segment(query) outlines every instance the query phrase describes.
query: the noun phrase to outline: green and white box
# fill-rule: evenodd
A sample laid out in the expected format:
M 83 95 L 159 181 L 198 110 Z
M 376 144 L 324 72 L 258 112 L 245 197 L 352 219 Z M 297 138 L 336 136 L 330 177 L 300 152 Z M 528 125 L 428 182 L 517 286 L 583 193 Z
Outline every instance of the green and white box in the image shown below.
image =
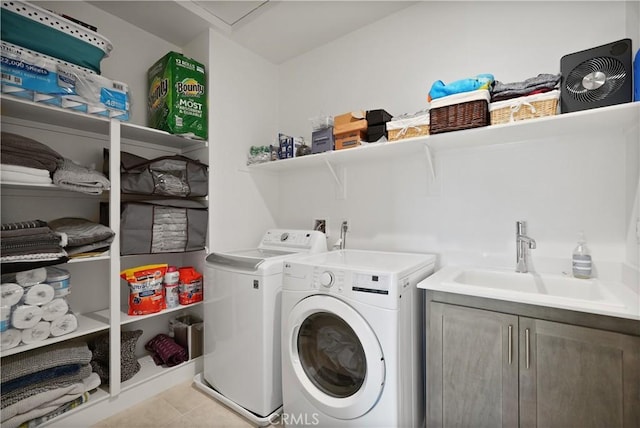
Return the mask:
M 192 59 L 175 52 L 170 52 L 148 69 L 148 125 L 153 128 L 163 130 L 170 133 L 187 137 L 206 140 L 208 136 L 208 126 L 206 78 L 204 65 Z

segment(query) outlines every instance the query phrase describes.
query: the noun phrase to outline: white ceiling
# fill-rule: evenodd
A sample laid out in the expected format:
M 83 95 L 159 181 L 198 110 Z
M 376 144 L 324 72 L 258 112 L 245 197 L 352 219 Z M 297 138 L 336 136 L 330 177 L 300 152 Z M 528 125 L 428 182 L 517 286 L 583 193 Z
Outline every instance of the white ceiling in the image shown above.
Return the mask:
M 88 2 L 139 27 L 179 46 L 185 45 L 208 27 L 216 28 L 238 43 L 275 64 L 279 64 L 322 45 L 416 3 L 415 1 L 302 1 L 288 0 L 246 1 L 242 0 L 214 1 L 203 0 L 155 1 L 97 1 Z

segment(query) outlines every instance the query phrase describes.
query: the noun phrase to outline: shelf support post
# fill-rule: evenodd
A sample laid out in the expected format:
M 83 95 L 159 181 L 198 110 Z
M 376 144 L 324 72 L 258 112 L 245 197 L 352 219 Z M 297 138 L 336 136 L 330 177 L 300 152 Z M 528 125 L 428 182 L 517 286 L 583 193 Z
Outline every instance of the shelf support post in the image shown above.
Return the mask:
M 431 178 L 434 183 L 436 179 L 436 177 L 432 152 L 427 142 L 425 142 L 424 145 L 425 150 L 426 158 L 431 175 Z
M 109 126 L 110 147 L 109 154 L 110 185 L 109 200 L 109 225 L 116 233 L 110 248 L 110 292 L 109 315 L 110 327 L 109 334 L 110 350 L 109 357 L 110 365 L 109 388 L 111 397 L 116 397 L 120 392 L 121 366 L 120 362 L 121 356 L 120 321 L 120 285 L 119 281 L 120 265 L 120 177 L 120 157 L 121 147 L 120 142 L 121 134 L 120 121 L 111 118 Z
M 327 166 L 337 185 L 336 192 L 336 199 L 342 200 L 346 199 L 346 171 L 345 173 L 346 168 L 342 167 L 341 169 L 337 170 L 333 167 L 326 157 L 324 160 Z

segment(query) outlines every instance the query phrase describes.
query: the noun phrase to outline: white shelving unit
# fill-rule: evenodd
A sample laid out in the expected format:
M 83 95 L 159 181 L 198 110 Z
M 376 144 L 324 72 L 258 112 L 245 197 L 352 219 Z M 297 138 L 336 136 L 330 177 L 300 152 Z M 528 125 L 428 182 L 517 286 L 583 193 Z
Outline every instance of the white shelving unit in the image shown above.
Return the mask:
M 124 326 L 136 328 L 136 323 L 153 321 L 156 316 L 161 326 L 166 326 L 167 314 L 188 310 L 201 311 L 201 303 L 178 307 L 143 316 L 128 316 L 126 306 L 122 306 L 126 289 L 119 275 L 122 267 L 119 252 L 120 208 L 121 200 L 119 174 L 113 174 L 110 178 L 112 191 L 107 191 L 100 195 L 90 195 L 68 190 L 52 184 L 38 185 L 27 185 L 20 183 L 1 183 L 3 199 L 9 197 L 14 201 L 22 199 L 51 202 L 52 198 L 62 204 L 69 200 L 69 205 L 80 204 L 94 206 L 102 202 L 109 202 L 109 223 L 116 236 L 109 251 L 99 256 L 73 259 L 63 266 L 76 267 L 91 271 L 94 267 L 107 265 L 108 276 L 78 280 L 72 275 L 72 291 L 79 288 L 92 287 L 107 297 L 101 309 L 84 312 L 70 308 L 78 318 L 78 328 L 71 333 L 28 345 L 22 344 L 10 349 L 0 351 L 1 358 L 72 339 L 89 337 L 108 331 L 110 339 L 110 384 L 102 386 L 92 393 L 88 402 L 61 417 L 65 418 L 100 403 L 109 403 L 117 399 L 122 391 L 134 393 L 145 384 L 163 382 L 162 377 L 188 372 L 187 378 L 192 378 L 198 367 L 202 365 L 202 356 L 171 368 L 156 365 L 148 354 L 140 357 L 141 370 L 131 379 L 120 383 L 120 333 Z M 90 139 L 101 141 L 104 147 L 109 149 L 109 171 L 120 171 L 120 152 L 124 146 L 151 148 L 169 153 L 186 152 L 208 148 L 208 142 L 187 139 L 158 130 L 97 116 L 62 109 L 2 94 L 0 98 L 3 125 L 8 124 L 19 129 L 31 129 L 46 136 L 48 132 L 69 135 L 70 139 Z M 180 260 L 195 260 L 203 252 L 194 252 L 190 255 L 174 255 Z M 24 214 L 47 218 L 46 211 L 34 212 L 34 205 Z M 101 154 L 102 147 L 82 147 L 86 150 Z M 125 200 L 136 199 L 131 194 Z M 54 423 L 57 418 L 46 423 Z

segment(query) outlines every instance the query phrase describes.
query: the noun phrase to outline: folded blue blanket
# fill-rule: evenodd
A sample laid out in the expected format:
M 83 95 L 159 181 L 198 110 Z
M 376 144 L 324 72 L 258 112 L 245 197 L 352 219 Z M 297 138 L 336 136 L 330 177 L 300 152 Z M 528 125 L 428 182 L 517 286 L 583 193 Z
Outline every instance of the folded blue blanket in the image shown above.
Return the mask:
M 63 376 L 69 375 L 78 373 L 83 366 L 79 364 L 70 364 L 68 365 L 58 366 L 23 376 L 18 378 L 1 384 L 0 387 L 2 394 L 7 394 L 17 389 L 25 387 L 35 383 L 39 383 L 48 380 Z
M 428 101 L 450 95 L 482 89 L 490 89 L 490 88 L 494 81 L 494 76 L 491 74 L 480 74 L 473 78 L 462 79 L 446 84 L 440 80 L 433 83 L 429 93 Z

